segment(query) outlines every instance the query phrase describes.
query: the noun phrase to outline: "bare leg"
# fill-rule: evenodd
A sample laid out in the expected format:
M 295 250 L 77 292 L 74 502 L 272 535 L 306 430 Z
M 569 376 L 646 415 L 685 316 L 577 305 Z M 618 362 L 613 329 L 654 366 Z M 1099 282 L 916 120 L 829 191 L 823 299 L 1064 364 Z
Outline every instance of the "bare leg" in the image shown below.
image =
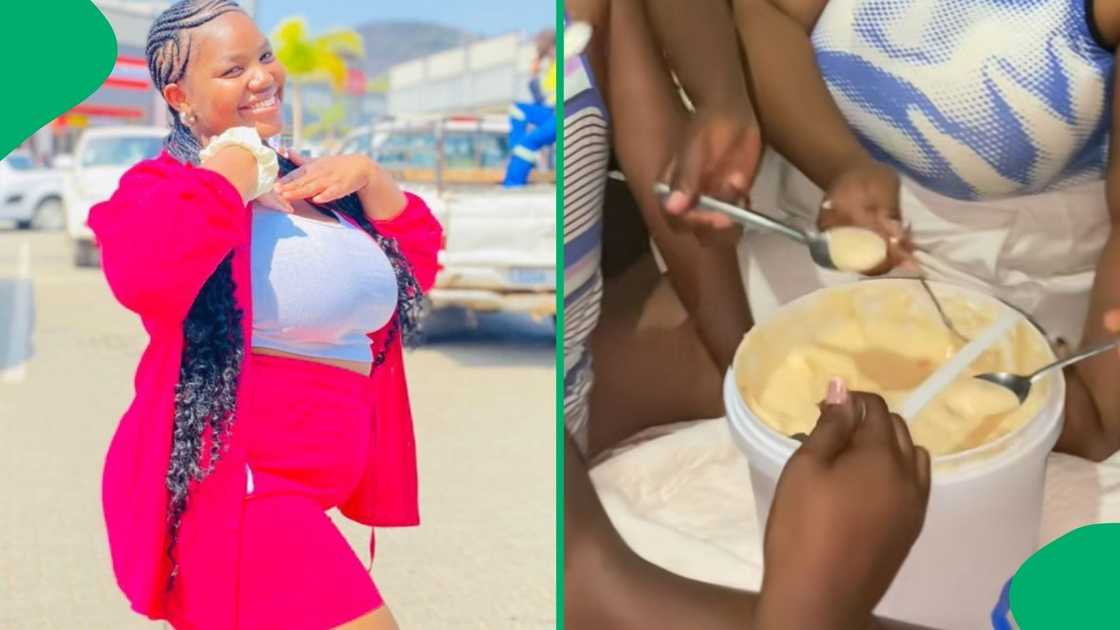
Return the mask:
M 383 606 L 354 620 L 336 627 L 339 630 L 399 630 L 394 618 L 391 612 L 387 606 Z
M 586 465 L 570 437 L 566 437 L 564 461 L 565 465 L 564 506 L 564 543 L 565 625 L 572 630 L 596 630 L 600 628 L 653 630 L 690 628 L 751 630 L 758 596 L 755 592 L 739 591 L 689 579 L 669 572 L 643 559 L 632 551 L 614 528 L 602 506 L 589 477 Z M 875 619 L 867 630 L 922 630 L 917 626 Z
M 602 628 L 637 628 L 655 630 L 662 628 L 738 628 L 750 628 L 756 596 L 752 593 L 740 592 L 683 578 L 649 563 L 632 552 L 617 533 L 602 507 L 589 478 L 585 464 L 569 437 L 565 450 L 565 626 L 575 630 Z
M 651 255 L 647 254 L 605 285 L 601 320 L 591 340 L 596 382 L 591 397 L 591 413 L 595 421 L 590 424 L 589 447 L 591 453 L 597 453 L 648 427 L 679 421 L 720 416 L 724 413 L 720 390 L 721 375 L 710 355 L 706 351 L 694 324 L 688 317 L 668 282 L 658 271 Z

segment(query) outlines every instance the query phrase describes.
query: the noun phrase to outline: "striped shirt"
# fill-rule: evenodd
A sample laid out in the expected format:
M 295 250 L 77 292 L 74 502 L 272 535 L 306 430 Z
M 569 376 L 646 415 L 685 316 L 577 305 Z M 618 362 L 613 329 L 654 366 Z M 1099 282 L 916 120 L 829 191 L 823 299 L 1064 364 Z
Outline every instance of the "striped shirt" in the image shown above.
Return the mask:
M 600 267 L 602 227 L 602 210 L 609 154 L 608 123 L 607 113 L 586 58 L 578 55 L 565 63 L 564 184 L 564 246 L 565 268 L 564 303 L 565 325 L 564 329 L 565 375 L 564 402 L 566 427 L 579 447 L 586 451 L 587 427 L 592 376 L 589 338 L 599 318 L 602 283 Z

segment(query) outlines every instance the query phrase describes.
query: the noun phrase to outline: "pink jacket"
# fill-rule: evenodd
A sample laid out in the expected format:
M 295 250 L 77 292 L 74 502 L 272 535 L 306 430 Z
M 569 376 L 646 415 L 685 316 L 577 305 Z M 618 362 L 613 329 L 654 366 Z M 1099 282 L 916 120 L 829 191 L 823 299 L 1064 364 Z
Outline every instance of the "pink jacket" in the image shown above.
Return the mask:
M 103 475 L 103 505 L 115 576 L 135 610 L 152 618 L 175 616 L 164 596 L 169 571 L 166 475 L 170 452 L 175 387 L 178 380 L 182 347 L 182 324 L 198 292 L 223 259 L 232 251 L 236 301 L 243 311 L 244 340 L 251 339 L 252 310 L 249 261 L 251 211 L 228 180 L 214 172 L 178 162 L 166 153 L 129 169 L 110 199 L 91 208 L 89 223 L 101 247 L 104 272 L 115 298 L 140 316 L 150 339 L 135 376 L 135 398 L 120 422 L 107 453 Z M 348 518 L 372 526 L 406 526 L 419 524 L 415 445 L 400 340 L 388 352 L 385 363 L 371 373 L 376 393 L 370 460 L 358 488 L 339 508 Z M 217 469 L 200 487 L 207 488 L 184 516 L 204 520 L 195 524 L 203 531 L 230 530 L 229 541 L 235 541 L 246 484 L 242 451 L 234 431 L 221 473 Z M 395 238 L 425 292 L 434 282 L 443 230 L 421 199 L 409 193 L 407 208 L 393 220 L 374 223 L 382 234 Z M 232 610 L 236 566 L 208 581 L 212 592 L 194 595 L 207 598 L 208 606 Z M 176 557 L 190 553 L 190 541 L 180 541 Z M 384 329 L 369 335 L 375 345 Z M 221 509 L 199 509 L 208 501 Z

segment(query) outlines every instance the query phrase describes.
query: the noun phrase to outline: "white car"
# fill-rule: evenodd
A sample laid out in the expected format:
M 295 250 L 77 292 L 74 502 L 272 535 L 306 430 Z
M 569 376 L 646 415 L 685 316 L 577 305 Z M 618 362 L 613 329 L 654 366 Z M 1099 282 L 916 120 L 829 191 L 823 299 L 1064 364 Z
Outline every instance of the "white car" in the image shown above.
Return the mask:
M 92 266 L 99 263 L 99 253 L 96 247 L 93 233 L 87 225 L 89 211 L 92 205 L 108 199 L 117 188 L 120 177 L 133 165 L 158 155 L 168 134 L 166 127 L 122 126 L 118 127 L 95 127 L 87 129 L 79 140 L 73 156 L 64 156 L 55 163 L 64 166 L 64 201 L 66 209 L 66 228 L 73 245 L 75 265 Z
M 556 314 L 556 223 L 554 173 L 535 171 L 531 186 L 504 189 L 501 185 L 510 151 L 508 144 L 509 122 L 505 117 L 452 116 L 448 117 L 421 117 L 383 122 L 354 131 L 343 141 L 339 153 L 360 153 L 369 155 L 394 175 L 404 188 L 424 198 L 444 228 L 445 241 L 439 256 L 441 268 L 429 297 L 435 307 L 456 306 L 485 311 L 497 310 L 529 313 L 538 317 Z
M 19 229 L 59 230 L 64 226 L 65 216 L 62 194 L 63 183 L 61 174 L 54 169 L 38 168 L 26 153 L 14 152 L 0 160 L 0 220 L 14 220 Z

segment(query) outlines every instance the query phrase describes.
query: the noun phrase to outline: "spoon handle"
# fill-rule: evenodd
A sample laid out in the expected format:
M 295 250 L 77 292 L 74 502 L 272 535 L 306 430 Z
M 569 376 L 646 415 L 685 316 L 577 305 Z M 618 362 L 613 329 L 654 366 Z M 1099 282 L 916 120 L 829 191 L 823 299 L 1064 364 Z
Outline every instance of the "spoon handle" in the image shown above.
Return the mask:
M 972 362 L 1007 333 L 1020 319 L 1018 312 L 1008 309 L 998 320 L 963 347 L 945 363 L 931 374 L 922 384 L 912 391 L 899 410 L 899 415 L 908 423 L 913 421 L 921 410 L 939 393 L 967 369 Z
M 1039 369 L 1028 377 L 1032 382 L 1040 375 L 1053 369 L 1062 368 L 1090 357 L 1104 352 L 1115 347 L 1120 346 L 1120 338 L 1114 338 L 1109 340 L 1101 342 L 1066 358 L 1052 363 Z
M 805 233 L 782 222 L 759 213 L 739 207 L 705 195 L 699 195 L 699 205 L 706 209 L 722 213 L 740 222 L 775 231 L 803 244 L 809 244 L 809 239 Z M 661 182 L 655 182 L 653 191 L 662 196 L 668 195 L 671 191 L 670 187 Z

